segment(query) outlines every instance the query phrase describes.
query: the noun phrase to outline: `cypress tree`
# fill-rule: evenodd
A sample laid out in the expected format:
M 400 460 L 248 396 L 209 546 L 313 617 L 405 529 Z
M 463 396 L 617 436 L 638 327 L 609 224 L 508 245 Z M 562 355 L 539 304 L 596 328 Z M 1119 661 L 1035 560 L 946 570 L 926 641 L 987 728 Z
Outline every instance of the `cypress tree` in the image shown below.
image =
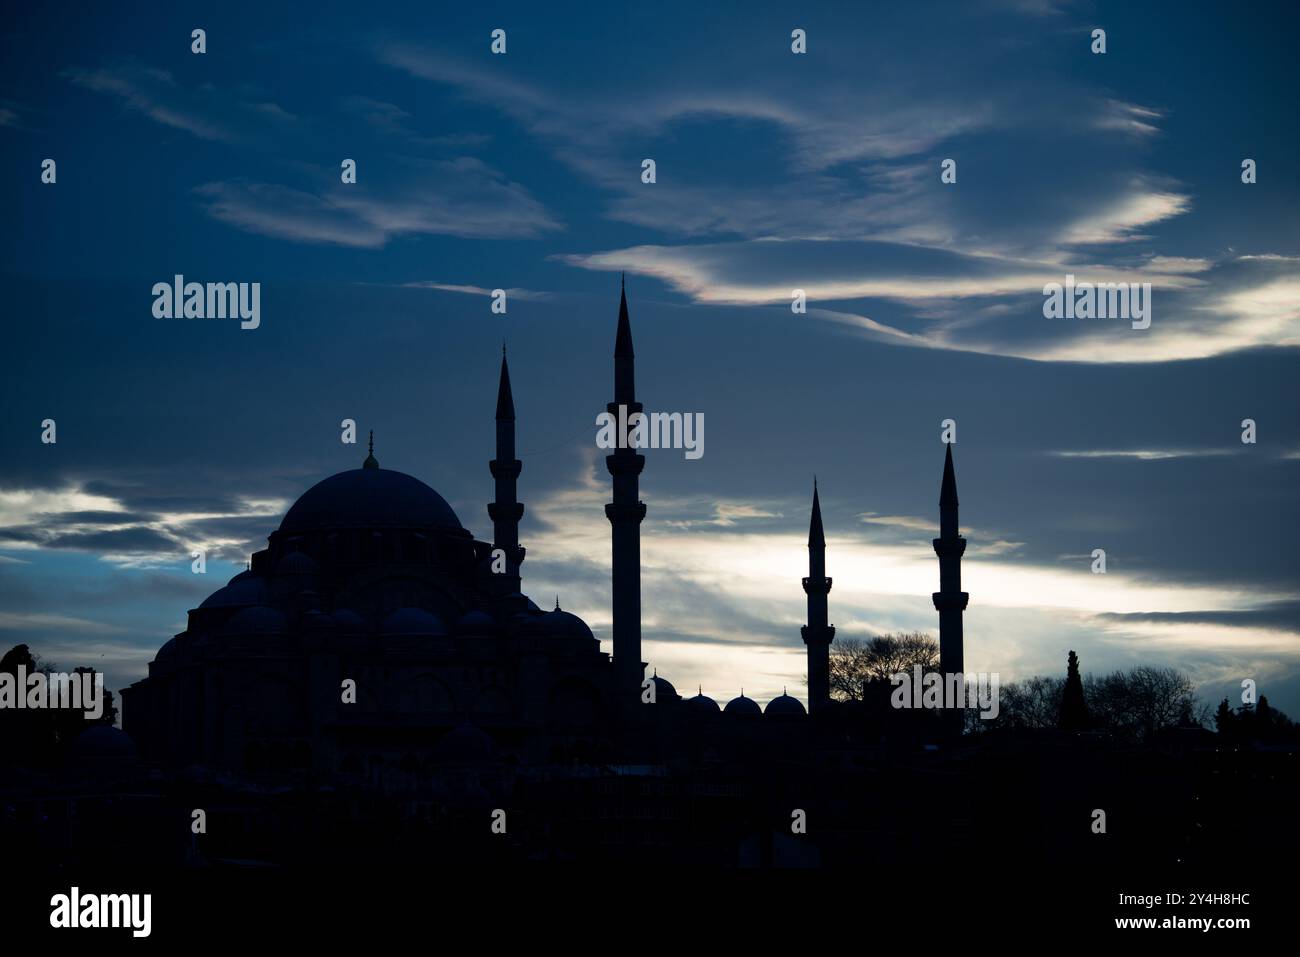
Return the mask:
M 1089 721 L 1077 656 L 1072 649 L 1068 657 L 1068 669 L 1062 697 L 1060 725 L 1064 731 L 1087 731 Z

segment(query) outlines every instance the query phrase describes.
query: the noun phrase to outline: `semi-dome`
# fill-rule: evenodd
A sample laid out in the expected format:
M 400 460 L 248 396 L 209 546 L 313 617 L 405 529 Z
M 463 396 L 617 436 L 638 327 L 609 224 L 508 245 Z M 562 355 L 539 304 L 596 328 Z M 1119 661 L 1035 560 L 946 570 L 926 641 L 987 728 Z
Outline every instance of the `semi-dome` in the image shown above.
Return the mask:
M 797 699 L 784 692 L 781 696 L 775 698 L 768 702 L 764 711 L 765 715 L 780 716 L 788 716 L 805 715 L 806 711 L 803 704 Z
M 232 578 L 228 584 L 215 592 L 201 603 L 200 608 L 247 606 L 260 604 L 266 597 L 266 589 L 264 579 L 246 570 Z
M 557 598 L 556 607 L 552 610 L 534 618 L 529 628 L 529 634 L 538 634 L 579 637 L 594 639 L 594 635 L 589 627 L 582 619 L 560 608 Z
M 174 636 L 166 642 L 159 650 L 154 659 L 156 663 L 164 663 L 170 661 L 176 657 L 178 645 L 177 640 Z
M 283 614 L 270 606 L 256 606 L 240 610 L 226 624 L 226 631 L 233 634 L 277 634 L 286 630 L 287 623 Z
M 438 616 L 419 608 L 407 607 L 398 609 L 387 616 L 382 623 L 381 630 L 384 635 L 420 635 L 441 636 L 447 634 L 446 626 Z
M 742 692 L 739 696 L 733 699 L 727 704 L 723 710 L 727 714 L 752 715 L 758 715 L 762 713 L 760 706 L 754 700 L 747 697 Z
M 441 762 L 458 764 L 482 762 L 492 760 L 496 750 L 495 743 L 491 736 L 475 725 L 466 721 L 451 730 L 439 741 L 435 749 L 435 759 Z
M 331 616 L 335 626 L 340 633 L 349 634 L 361 633 L 370 630 L 364 618 L 351 609 L 343 608 L 335 610 Z
M 329 615 L 318 610 L 312 610 L 303 617 L 303 624 L 306 631 L 318 633 L 329 633 L 334 631 L 336 627 L 334 619 Z
M 275 565 L 275 573 L 281 575 L 314 575 L 318 569 L 317 563 L 311 557 L 300 551 L 293 551 L 282 557 Z
M 467 635 L 494 635 L 497 630 L 497 625 L 494 619 L 482 610 L 475 609 L 470 611 L 457 620 L 455 627 L 457 633 Z
M 415 527 L 462 531 L 462 526 L 452 508 L 441 495 L 420 480 L 401 472 L 373 467 L 365 467 L 332 475 L 308 489 L 287 512 L 280 526 L 281 534 L 339 527 Z

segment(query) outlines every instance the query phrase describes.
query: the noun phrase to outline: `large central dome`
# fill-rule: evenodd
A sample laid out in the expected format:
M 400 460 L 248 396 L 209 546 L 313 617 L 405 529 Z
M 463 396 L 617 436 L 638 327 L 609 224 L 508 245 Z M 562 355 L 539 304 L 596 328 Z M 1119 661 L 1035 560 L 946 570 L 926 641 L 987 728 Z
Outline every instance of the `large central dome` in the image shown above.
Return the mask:
M 280 532 L 299 532 L 314 529 L 341 527 L 413 527 L 458 530 L 463 528 L 451 506 L 433 489 L 418 479 L 398 471 L 367 467 L 339 473 L 323 480 L 306 491 L 288 511 L 280 526 Z

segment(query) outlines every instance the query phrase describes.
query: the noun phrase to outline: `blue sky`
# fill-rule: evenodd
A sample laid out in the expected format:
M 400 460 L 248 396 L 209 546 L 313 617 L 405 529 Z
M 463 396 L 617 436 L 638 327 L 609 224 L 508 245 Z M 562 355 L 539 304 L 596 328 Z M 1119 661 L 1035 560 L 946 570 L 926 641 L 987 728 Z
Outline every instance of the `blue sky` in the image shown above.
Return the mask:
M 704 413 L 705 457 L 653 451 L 643 477 L 646 655 L 665 676 L 715 695 L 801 693 L 804 550 L 812 473 L 822 480 L 833 620 L 842 636 L 933 628 L 940 419 L 958 420 L 956 459 L 967 553 L 967 666 L 1012 677 L 1060 671 L 1071 648 L 1090 672 L 1150 661 L 1188 669 L 1213 701 L 1250 676 L 1276 704 L 1300 717 L 1300 562 L 1295 544 L 1299 459 L 1300 231 L 1292 4 L 1059 4 L 1052 1 L 840 7 L 659 5 L 629 9 L 324 5 L 310 13 L 241 4 L 132 13 L 15 11 L 0 42 L 0 187 L 8 374 L 0 388 L 0 645 L 25 641 L 60 664 L 99 664 L 115 685 L 134 679 L 191 608 L 239 568 L 305 487 L 365 456 L 337 439 L 343 417 L 376 431 L 379 461 L 430 482 L 482 538 L 500 340 L 509 339 L 523 462 L 525 589 L 544 605 L 555 593 L 608 641 L 608 477 L 596 453 L 594 417 L 610 399 L 618 272 L 626 271 L 642 399 L 650 409 Z M 261 282 L 262 326 L 154 319 L 150 288 L 179 272 L 192 280 Z M 1067 276 L 1152 283 L 1153 324 L 1044 319 L 1042 286 Z M 201 543 L 217 556 L 205 577 L 190 575 L 188 551 Z M 507 315 L 492 315 L 485 290 L 510 289 Z M 1090 551 L 1107 549 L 1108 575 L 1090 574 Z M 58 421 L 58 444 L 39 443 L 42 419 Z M 1258 421 L 1258 444 L 1241 444 L 1241 419 Z M 507 30 L 507 55 L 489 53 L 492 29 Z M 791 289 L 807 290 L 808 314 L 790 312 Z M 789 52 L 793 28 L 807 30 L 808 54 Z M 339 182 L 342 159 L 357 160 L 357 184 Z M 42 159 L 57 160 L 57 184 L 40 183 Z M 1107 53 L 1089 52 L 1093 28 L 1107 30 Z M 194 27 L 207 30 L 207 53 L 189 52 Z M 1257 160 L 1258 183 L 1241 183 L 1242 159 Z M 957 183 L 939 182 L 944 158 L 957 160 Z M 657 183 L 641 183 L 642 159 L 657 161 Z

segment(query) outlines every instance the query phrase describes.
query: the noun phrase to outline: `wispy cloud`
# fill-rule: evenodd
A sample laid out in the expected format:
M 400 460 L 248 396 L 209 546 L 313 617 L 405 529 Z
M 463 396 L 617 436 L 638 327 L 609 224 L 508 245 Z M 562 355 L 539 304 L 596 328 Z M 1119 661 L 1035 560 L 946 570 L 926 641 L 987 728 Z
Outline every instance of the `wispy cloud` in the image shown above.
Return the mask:
M 343 99 L 342 106 L 346 113 L 360 118 L 377 131 L 389 137 L 397 137 L 405 142 L 437 150 L 470 150 L 487 145 L 492 139 L 489 134 L 476 132 L 440 133 L 436 135 L 424 135 L 418 131 L 419 122 L 415 116 L 407 110 L 393 103 L 359 95 L 352 95 Z
M 1041 297 L 1044 284 L 1063 281 L 1067 270 L 1080 282 L 1139 282 L 1155 279 L 1163 290 L 1201 286 L 1202 280 L 1178 273 L 1149 274 L 1142 269 L 1082 263 L 1062 268 L 1061 264 L 970 255 L 903 244 L 874 243 L 757 241 L 753 242 L 681 246 L 640 246 L 591 254 L 569 254 L 559 257 L 567 264 L 600 271 L 631 271 L 660 279 L 697 302 L 742 305 L 790 303 L 793 289 L 803 289 L 810 300 L 832 301 L 871 298 L 921 302 L 1032 293 Z
M 1300 346 L 1300 274 L 1287 259 L 1210 260 L 1187 257 L 1142 257 L 1120 264 L 1041 262 L 972 255 L 905 244 L 754 241 L 680 246 L 645 246 L 560 257 L 565 262 L 583 269 L 632 272 L 656 278 L 698 303 L 789 306 L 797 288 L 808 296 L 808 316 L 849 325 L 881 343 L 1052 361 L 1096 363 L 1151 363 L 1204 358 L 1250 349 Z M 1068 273 L 1079 283 L 1151 283 L 1151 328 L 1135 331 L 1125 322 L 1094 320 L 1046 320 L 1042 313 L 1044 285 L 1063 282 Z M 911 316 L 887 323 L 858 309 L 829 307 L 821 303 L 880 299 L 903 305 Z
M 1234 454 L 1232 449 L 1142 449 L 1140 450 L 1072 450 L 1050 451 L 1045 454 L 1063 458 L 1114 459 L 1133 459 L 1143 461 L 1156 461 L 1172 459 L 1214 457 Z
M 0 98 L 0 127 L 21 128 L 20 116 L 25 110 L 19 103 L 6 99 Z
M 480 296 L 489 296 L 493 295 L 493 289 L 472 285 L 444 283 L 433 281 L 413 281 L 400 284 L 402 288 L 411 288 L 424 289 Z M 526 301 L 543 301 L 552 298 L 552 294 L 548 292 L 511 287 L 504 290 L 508 298 Z
M 214 218 L 243 230 L 287 240 L 365 248 L 380 248 L 397 236 L 428 234 L 474 239 L 532 238 L 563 228 L 525 188 L 476 158 L 463 157 L 431 162 L 404 177 L 403 183 L 374 188 L 359 184 L 320 185 L 313 190 L 260 182 L 233 181 L 208 183 L 196 189 L 208 214 Z
M 247 99 L 206 85 L 197 87 L 185 87 L 169 72 L 129 61 L 90 68 L 70 66 L 62 75 L 81 88 L 116 98 L 125 108 L 171 128 L 184 131 L 202 139 L 217 141 L 236 141 L 257 130 L 297 125 L 301 120 L 275 102 L 257 98 Z
M 1161 222 L 1186 213 L 1192 206 L 1190 196 L 1170 189 L 1162 189 L 1143 178 L 1136 178 L 1121 195 L 1107 202 L 1094 212 L 1086 213 L 1068 227 L 1060 240 L 1066 244 L 1099 244 L 1135 241 L 1148 238 L 1139 231 Z
M 0 630 L 15 631 L 24 631 L 34 629 L 56 629 L 77 634 L 95 635 L 128 633 L 128 628 L 97 621 L 63 615 L 43 614 L 20 614 L 0 612 Z
M 1159 110 L 1111 99 L 1106 101 L 1103 109 L 1094 122 L 1096 128 L 1104 130 L 1117 130 L 1146 137 L 1158 134 L 1159 128 L 1154 124 L 1165 115 Z

